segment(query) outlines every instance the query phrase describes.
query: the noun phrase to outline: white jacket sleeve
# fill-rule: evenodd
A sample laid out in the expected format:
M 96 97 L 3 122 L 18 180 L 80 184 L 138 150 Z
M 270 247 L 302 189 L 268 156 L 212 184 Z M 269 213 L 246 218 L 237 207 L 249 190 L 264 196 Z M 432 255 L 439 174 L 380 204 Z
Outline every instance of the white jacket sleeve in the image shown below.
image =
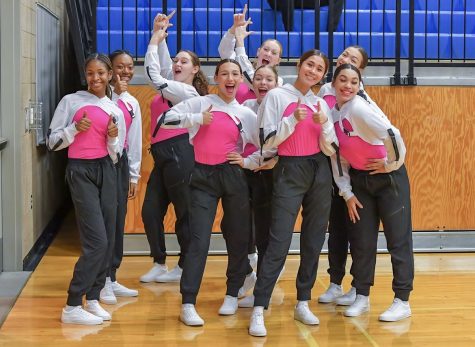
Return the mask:
M 129 167 L 130 181 L 133 183 L 137 183 L 140 177 L 140 171 L 142 156 L 142 129 L 141 110 L 138 102 L 134 104 L 134 112 L 135 116 L 130 127 L 128 135 L 128 145 L 129 143 L 128 154 Z
M 197 96 L 198 94 L 193 86 L 187 84 L 163 77 L 161 73 L 161 67 L 156 45 L 149 45 L 147 51 L 144 64 L 146 70 L 146 74 L 154 87 L 163 93 L 164 98 L 168 100 L 173 104 L 177 104 L 185 99 Z
M 276 148 L 293 133 L 298 122 L 293 114 L 286 117 L 282 117 L 283 111 L 279 108 L 278 96 L 270 91 L 264 98 L 258 111 L 258 119 L 260 119 L 260 127 L 263 129 L 264 141 L 263 149 L 266 150 Z
M 235 59 L 236 55 L 235 50 L 234 52 L 236 41 L 235 36 L 228 31 L 226 31 L 226 32 L 222 38 L 218 47 L 218 51 L 221 59 Z
M 112 160 L 114 164 L 118 162 L 118 156 L 117 156 L 120 152 L 120 143 L 119 136 L 115 137 L 109 137 L 108 135 L 107 140 L 107 149 L 108 153 Z
M 352 191 L 351 180 L 349 174 L 349 170 L 350 166 L 346 159 L 340 156 L 340 160 L 343 176 L 340 176 L 338 166 L 336 153 L 330 156 L 331 159 L 332 171 L 335 182 L 339 189 L 339 193 L 346 201 L 354 195 Z
M 157 46 L 158 60 L 161 65 L 161 69 L 160 73 L 164 78 L 169 79 L 173 79 L 173 62 L 169 53 L 169 50 L 165 39 Z
M 203 117 L 202 112 L 208 108 L 210 104 L 206 105 L 202 102 L 203 97 L 195 97 L 181 102 L 174 106 L 168 111 L 164 115 L 165 118 L 162 127 L 165 128 L 190 128 L 202 125 L 203 123 Z
M 243 71 L 244 78 L 244 82 L 248 85 L 248 87 L 252 89 L 252 82 L 255 72 L 255 70 L 247 55 L 244 47 L 236 47 L 235 51 L 236 55 L 235 59 L 237 60 L 240 65 Z
M 79 133 L 75 126 L 75 122 L 72 121 L 73 115 L 66 97 L 64 97 L 58 105 L 56 109 L 52 120 L 50 126 L 48 133 L 47 143 L 49 150 L 60 150 L 65 148 L 69 146 L 74 141 L 75 135 Z

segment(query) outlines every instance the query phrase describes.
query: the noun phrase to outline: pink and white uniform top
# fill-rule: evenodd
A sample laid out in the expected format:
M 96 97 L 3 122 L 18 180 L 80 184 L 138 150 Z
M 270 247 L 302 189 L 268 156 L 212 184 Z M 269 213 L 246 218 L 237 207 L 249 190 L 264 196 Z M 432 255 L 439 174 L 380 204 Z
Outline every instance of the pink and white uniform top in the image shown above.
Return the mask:
M 337 160 L 336 155 L 331 156 L 332 161 L 333 175 L 342 196 L 347 200 L 353 196 L 349 171 L 350 167 L 359 170 L 366 170 L 366 165 L 370 163 L 370 159 L 385 159 L 385 163 L 386 173 L 399 169 L 404 162 L 406 150 L 405 145 L 398 129 L 394 127 L 386 116 L 375 106 L 359 96 L 355 96 L 351 100 L 347 102 L 339 109 L 336 106 L 332 111 L 332 116 L 337 136 L 338 136 L 343 176 L 339 176 L 337 166 Z M 395 141 L 399 156 L 398 160 L 393 140 Z M 390 133 L 394 133 L 394 139 L 391 138 Z
M 170 108 L 169 102 L 160 95 L 162 94 L 157 94 L 153 99 L 150 106 L 151 110 L 150 133 L 150 143 L 153 144 L 164 141 L 171 138 L 184 134 L 188 134 L 188 129 L 169 129 L 162 127 L 159 121 L 165 112 L 169 110 Z
M 125 148 L 127 155 L 129 168 L 130 180 L 133 183 L 137 183 L 140 177 L 140 171 L 142 156 L 142 119 L 140 105 L 136 98 L 126 91 L 119 95 L 113 92 L 112 99 L 122 111 L 124 118 L 126 131 L 123 138 L 119 138 L 121 148 L 121 152 Z
M 337 139 L 331 119 L 330 111 L 324 100 L 316 96 L 310 89 L 305 96 L 291 84 L 287 84 L 282 87 L 273 89 L 267 93 L 259 109 L 258 118 L 262 129 L 265 142 L 262 148 L 266 149 L 277 148 L 278 154 L 285 156 L 303 156 L 312 155 L 323 151 L 324 155 L 332 155 L 335 151 L 331 143 L 337 143 Z M 318 124 L 313 121 L 313 113 L 317 111 L 318 102 L 329 120 L 322 125 Z M 307 117 L 299 123 L 293 115 L 297 105 L 300 98 L 300 107 L 307 109 Z
M 125 121 L 121 110 L 116 106 L 114 102 L 107 97 L 100 98 L 86 91 L 79 91 L 75 93 L 67 95 L 60 101 L 55 111 L 48 133 L 47 145 L 52 150 L 60 150 L 69 147 L 68 154 L 68 158 L 83 159 L 96 159 L 109 155 L 115 164 L 117 157 L 121 149 L 119 138 L 125 134 Z M 88 117 L 92 122 L 91 127 L 86 131 L 80 132 L 76 129 L 75 125 L 83 116 L 85 111 Z M 108 137 L 107 132 L 108 124 L 112 117 L 115 121 L 119 131 L 119 136 L 112 138 Z
M 226 154 L 233 152 L 243 153 L 246 145 L 251 144 L 259 149 L 259 142 L 257 116 L 252 110 L 239 104 L 235 99 L 228 104 L 217 95 L 212 94 L 185 100 L 181 103 L 176 105 L 166 113 L 163 128 L 189 128 L 190 142 L 194 147 L 196 162 L 211 165 L 220 164 L 226 162 Z M 254 169 L 260 166 L 261 161 L 260 151 L 256 151 L 244 159 L 244 168 Z M 208 125 L 203 125 L 203 117 L 202 112 L 206 111 L 212 105 L 213 122 Z

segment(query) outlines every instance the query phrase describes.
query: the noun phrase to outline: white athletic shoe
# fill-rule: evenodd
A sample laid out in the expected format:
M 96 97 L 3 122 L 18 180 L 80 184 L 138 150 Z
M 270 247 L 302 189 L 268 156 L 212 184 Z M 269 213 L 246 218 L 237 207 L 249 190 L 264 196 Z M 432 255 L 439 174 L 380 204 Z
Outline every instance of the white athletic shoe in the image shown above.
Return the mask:
M 101 318 L 105 321 L 107 321 L 111 320 L 111 315 L 106 310 L 101 307 L 98 301 L 99 300 L 86 300 L 86 303 L 84 309 L 90 313 Z
M 294 319 L 303 323 L 303 324 L 310 325 L 318 325 L 319 323 L 319 319 L 311 312 L 307 301 L 299 301 L 295 307 L 294 312 Z
M 254 295 L 251 294 L 251 295 L 245 297 L 238 301 L 238 307 L 241 308 L 250 308 L 254 307 Z
M 395 298 L 391 306 L 383 313 L 379 317 L 379 321 L 391 322 L 395 322 L 410 317 L 412 313 L 410 306 L 408 301 L 403 301 L 399 298 Z
M 164 283 L 179 282 L 181 278 L 183 270 L 177 264 L 177 266 L 172 269 L 172 270 L 159 275 L 155 278 L 155 281 L 160 283 Z
M 164 263 L 164 265 L 156 263 L 154 263 L 153 267 L 145 274 L 140 277 L 140 281 L 146 283 L 152 282 L 155 281 L 155 278 L 160 275 L 167 272 L 167 267 Z
M 348 292 L 341 296 L 335 299 L 335 303 L 338 305 L 345 306 L 349 306 L 353 304 L 355 302 L 356 298 L 356 288 L 354 287 L 352 287 Z
M 76 306 L 68 311 L 66 307 L 62 309 L 61 321 L 62 323 L 69 324 L 92 325 L 96 325 L 103 324 L 103 319 L 93 314 L 86 311 L 80 306 Z
M 327 290 L 318 298 L 318 302 L 321 303 L 333 303 L 339 297 L 343 295 L 343 293 L 342 286 L 331 282 Z
M 256 253 L 251 253 L 253 254 L 248 254 L 248 258 L 251 266 L 255 271 L 257 268 L 258 258 L 258 254 Z
M 369 311 L 370 309 L 369 296 L 359 295 L 360 294 L 356 295 L 356 299 L 353 304 L 346 309 L 344 313 L 345 316 L 350 317 L 355 317 L 359 316 L 364 313 Z
M 224 301 L 218 312 L 221 315 L 233 315 L 236 313 L 238 306 L 238 298 L 227 295 L 226 295 L 224 299 Z
M 238 296 L 240 298 L 244 297 L 247 292 L 251 290 L 254 286 L 257 280 L 256 272 L 253 271 L 253 272 L 247 275 L 243 284 L 243 286 L 239 289 Z
M 106 280 L 105 284 L 103 288 L 100 292 L 100 301 L 105 304 L 112 305 L 118 304 L 117 303 L 117 299 L 115 295 L 113 290 L 112 283 L 109 277 L 107 277 Z
M 130 289 L 121 284 L 116 281 L 115 282 L 111 282 L 112 289 L 115 296 L 118 297 L 134 297 L 138 296 L 138 291 L 134 289 Z
M 198 314 L 195 309 L 195 305 L 191 304 L 182 304 L 181 310 L 179 318 L 181 322 L 188 326 L 202 326 L 204 325 L 204 321 Z
M 264 317 L 263 307 L 255 307 L 253 311 L 250 319 L 249 332 L 250 335 L 258 337 L 263 337 L 267 335 L 267 331 L 265 326 Z

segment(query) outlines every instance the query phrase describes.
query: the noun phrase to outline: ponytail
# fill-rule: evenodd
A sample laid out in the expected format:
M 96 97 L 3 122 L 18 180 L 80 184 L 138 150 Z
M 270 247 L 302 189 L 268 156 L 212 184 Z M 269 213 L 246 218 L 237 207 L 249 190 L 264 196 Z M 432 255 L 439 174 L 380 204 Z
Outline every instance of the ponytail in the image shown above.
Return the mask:
M 200 96 L 203 96 L 208 94 L 208 82 L 206 77 L 201 69 L 195 74 L 195 75 L 193 79 L 192 84 L 195 88 Z

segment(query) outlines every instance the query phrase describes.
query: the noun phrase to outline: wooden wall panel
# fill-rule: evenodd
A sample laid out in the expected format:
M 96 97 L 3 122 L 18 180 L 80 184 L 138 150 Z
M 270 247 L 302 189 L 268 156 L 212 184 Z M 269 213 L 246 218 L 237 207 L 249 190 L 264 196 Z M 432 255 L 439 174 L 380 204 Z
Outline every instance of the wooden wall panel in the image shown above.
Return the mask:
M 475 183 L 475 112 L 471 111 L 471 104 L 475 99 L 475 87 L 406 87 L 368 86 L 367 91 L 385 112 L 394 124 L 400 129 L 408 149 L 406 161 L 411 183 L 414 230 L 475 230 Z M 129 201 L 126 228 L 127 233 L 144 233 L 141 217 L 141 208 L 143 201 L 146 183 L 153 165 L 153 160 L 148 152 L 150 128 L 150 103 L 156 91 L 147 86 L 130 86 L 131 93 L 141 102 L 143 121 L 143 152 L 142 175 L 139 185 L 139 197 Z M 165 222 L 165 231 L 172 232 L 174 228 L 174 211 L 170 207 Z M 222 213 L 220 205 L 213 228 L 214 233 L 218 231 Z M 300 216 L 294 229 L 299 230 L 301 221 Z

